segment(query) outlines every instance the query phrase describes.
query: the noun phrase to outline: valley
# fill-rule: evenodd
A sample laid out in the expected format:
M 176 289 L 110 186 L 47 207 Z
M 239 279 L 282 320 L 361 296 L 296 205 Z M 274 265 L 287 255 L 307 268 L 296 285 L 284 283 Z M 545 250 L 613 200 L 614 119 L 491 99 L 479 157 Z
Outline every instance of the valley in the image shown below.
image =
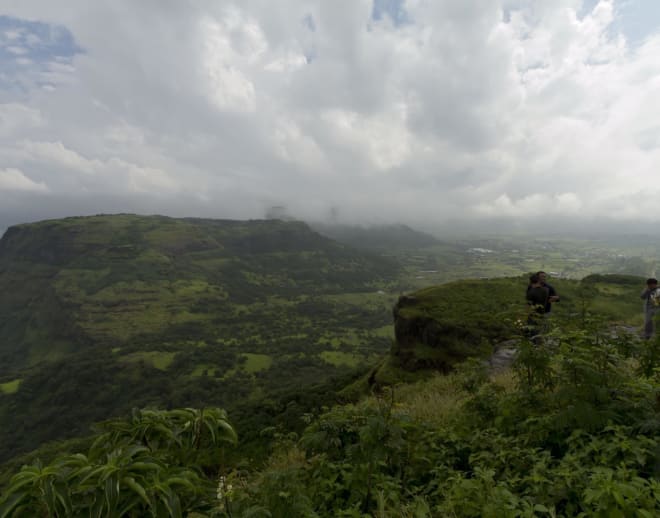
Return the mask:
M 378 386 L 428 379 L 428 372 L 402 374 L 393 358 L 404 358 L 402 344 L 395 341 L 392 309 L 400 296 L 414 292 L 429 296 L 429 309 L 421 309 L 450 335 L 462 337 L 452 345 L 457 353 L 471 343 L 469 355 L 488 354 L 496 344 L 520 333 L 516 323 L 525 319 L 524 290 L 530 270 L 546 269 L 562 298 L 555 311 L 557 320 L 570 327 L 585 322 L 587 311 L 612 324 L 637 328 L 642 324 L 638 293 L 646 276 L 656 272 L 660 250 L 640 239 L 583 240 L 518 237 L 473 237 L 445 241 L 398 226 L 388 240 L 382 227 L 369 239 L 368 230 L 335 232 L 334 240 L 300 222 L 203 220 L 120 215 L 54 220 L 10 228 L 0 242 L 0 424 L 0 462 L 7 463 L 0 484 L 21 464 L 39 455 L 47 459 L 71 448 L 84 448 L 94 423 L 127 415 L 138 408 L 224 407 L 241 440 L 229 459 L 258 467 L 267 457 L 278 434 L 302 433 L 310 419 L 336 404 L 356 401 L 371 391 L 365 376 Z M 432 365 L 437 345 L 421 346 L 422 338 L 412 340 L 413 355 L 425 351 L 421 361 L 407 359 L 408 365 Z

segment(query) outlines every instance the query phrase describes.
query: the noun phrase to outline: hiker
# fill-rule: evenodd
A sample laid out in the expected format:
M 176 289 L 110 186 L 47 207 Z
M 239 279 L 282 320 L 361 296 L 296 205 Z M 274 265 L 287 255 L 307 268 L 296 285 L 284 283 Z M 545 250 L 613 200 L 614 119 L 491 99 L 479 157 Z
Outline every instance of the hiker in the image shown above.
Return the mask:
M 548 291 L 548 297 L 544 309 L 544 315 L 546 318 L 550 316 L 550 314 L 552 307 L 552 303 L 557 302 L 561 299 L 554 288 L 546 282 L 547 276 L 546 272 L 542 271 L 538 271 L 535 275 L 539 277 L 540 286 L 546 288 Z M 531 279 L 527 289 L 528 294 L 532 286 Z
M 542 332 L 543 328 L 543 320 L 545 316 L 548 303 L 549 293 L 549 287 L 542 285 L 540 274 L 533 274 L 529 280 L 529 285 L 527 289 L 526 298 L 528 306 L 528 315 L 527 322 L 529 334 L 532 340 Z
M 644 314 L 645 318 L 643 334 L 645 340 L 651 339 L 654 333 L 654 317 L 660 310 L 660 291 L 658 288 L 658 282 L 656 278 L 649 278 L 646 282 L 646 288 L 641 293 L 640 298 L 644 300 Z

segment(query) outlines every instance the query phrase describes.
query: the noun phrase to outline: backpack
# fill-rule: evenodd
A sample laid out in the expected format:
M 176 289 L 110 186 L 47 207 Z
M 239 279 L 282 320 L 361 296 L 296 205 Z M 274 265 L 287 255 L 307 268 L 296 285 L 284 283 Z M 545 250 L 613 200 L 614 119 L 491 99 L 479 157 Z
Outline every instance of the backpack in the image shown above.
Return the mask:
M 660 288 L 655 288 L 649 293 L 649 297 L 650 305 L 654 307 L 660 307 Z

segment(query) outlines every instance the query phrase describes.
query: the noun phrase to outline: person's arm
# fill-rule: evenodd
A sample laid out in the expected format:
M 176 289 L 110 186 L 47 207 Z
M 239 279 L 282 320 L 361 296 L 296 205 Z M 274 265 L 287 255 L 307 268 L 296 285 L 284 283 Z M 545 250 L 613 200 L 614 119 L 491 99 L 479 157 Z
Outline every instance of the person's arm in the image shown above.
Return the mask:
M 560 299 L 556 291 L 552 286 L 548 285 L 549 292 L 548 295 L 548 301 L 551 302 L 558 302 Z
M 646 299 L 648 296 L 651 290 L 647 287 L 641 292 L 640 297 L 642 299 Z

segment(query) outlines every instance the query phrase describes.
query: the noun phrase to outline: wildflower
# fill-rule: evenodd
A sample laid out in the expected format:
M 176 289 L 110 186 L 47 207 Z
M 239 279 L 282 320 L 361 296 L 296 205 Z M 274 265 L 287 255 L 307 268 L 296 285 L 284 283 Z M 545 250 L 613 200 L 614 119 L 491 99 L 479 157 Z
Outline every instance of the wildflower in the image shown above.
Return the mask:
M 226 498 L 227 500 L 231 500 L 233 493 L 233 485 L 227 483 L 227 480 L 225 476 L 220 476 L 219 478 L 216 495 L 218 500 L 222 500 Z
M 226 478 L 224 476 L 220 476 L 217 488 L 217 499 L 222 501 L 224 494 Z

